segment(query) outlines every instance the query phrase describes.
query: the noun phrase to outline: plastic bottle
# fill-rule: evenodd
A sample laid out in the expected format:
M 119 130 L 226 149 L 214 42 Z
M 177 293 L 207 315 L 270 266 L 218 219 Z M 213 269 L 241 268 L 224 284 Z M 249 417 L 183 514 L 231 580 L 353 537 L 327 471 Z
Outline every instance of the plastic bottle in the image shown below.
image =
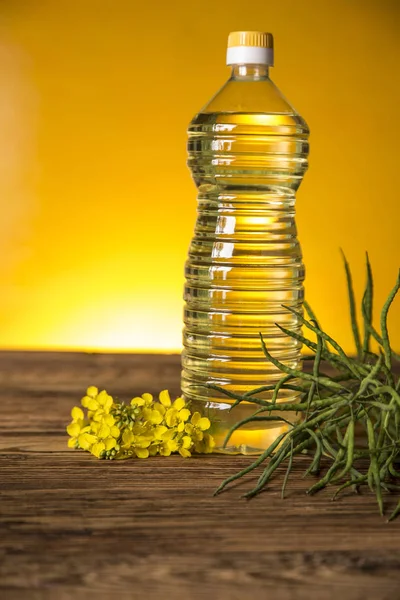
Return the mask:
M 264 357 L 260 340 L 260 332 L 271 354 L 290 367 L 299 368 L 301 345 L 280 331 L 275 323 L 300 332 L 299 320 L 282 305 L 302 310 L 304 269 L 295 223 L 295 195 L 308 165 L 308 126 L 269 78 L 269 69 L 273 64 L 273 36 L 267 32 L 232 32 L 228 39 L 227 64 L 232 67 L 231 77 L 191 122 L 188 133 L 188 164 L 198 191 L 198 216 L 185 270 L 184 350 L 182 354 L 182 392 L 194 407 L 213 420 L 216 449 L 230 453 L 257 453 L 269 445 L 287 426 L 282 423 L 253 422 L 237 430 L 223 449 L 224 437 L 233 424 L 255 412 L 256 404 L 243 402 L 231 411 L 232 399 L 204 384 L 213 384 L 235 394 L 242 395 L 258 387 L 275 384 L 283 374 Z M 296 392 L 285 390 L 280 393 L 277 400 L 296 400 Z M 271 398 L 272 392 L 266 391 L 256 397 Z

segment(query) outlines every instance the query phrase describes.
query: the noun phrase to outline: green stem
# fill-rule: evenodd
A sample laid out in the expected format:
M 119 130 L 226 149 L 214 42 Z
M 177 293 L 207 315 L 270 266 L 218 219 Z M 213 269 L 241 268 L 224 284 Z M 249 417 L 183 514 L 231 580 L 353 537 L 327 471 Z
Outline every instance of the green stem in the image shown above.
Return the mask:
M 383 307 L 381 314 L 381 318 L 380 322 L 381 326 L 382 340 L 385 356 L 385 364 L 389 372 L 391 372 L 392 365 L 391 360 L 392 353 L 390 345 L 389 334 L 387 324 L 387 318 L 390 307 L 398 292 L 400 288 L 400 271 L 399 269 L 397 280 L 395 285 L 391 291 Z M 392 379 L 389 384 L 394 385 L 393 377 Z
M 372 271 L 369 259 L 368 253 L 366 253 L 366 263 L 367 281 L 365 290 L 362 301 L 362 312 L 364 320 L 364 330 L 363 353 L 364 354 L 370 351 L 370 339 L 371 335 L 370 328 L 372 325 L 373 299 L 373 282 Z
M 352 277 L 350 267 L 342 249 L 341 251 L 345 269 L 347 283 L 349 303 L 351 323 L 353 334 L 354 339 L 358 357 L 361 358 L 362 354 L 362 348 L 359 329 L 357 320 L 355 300 Z

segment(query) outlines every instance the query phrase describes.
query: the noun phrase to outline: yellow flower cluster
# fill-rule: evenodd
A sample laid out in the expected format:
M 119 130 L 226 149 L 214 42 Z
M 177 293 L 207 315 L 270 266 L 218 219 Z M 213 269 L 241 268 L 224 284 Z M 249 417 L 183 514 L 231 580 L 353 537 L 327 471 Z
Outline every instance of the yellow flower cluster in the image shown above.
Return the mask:
M 191 413 L 184 399 L 179 397 L 173 403 L 167 390 L 161 391 L 157 401 L 148 393 L 132 399 L 129 406 L 122 402 L 117 402 L 104 390 L 100 392 L 96 387 L 90 386 L 81 401 L 83 409 L 75 406 L 71 412 L 72 421 L 66 429 L 69 436 L 68 447 L 85 449 L 98 458 L 117 459 L 132 457 L 144 458 L 157 455 L 167 456 L 177 452 L 183 457 L 190 457 L 192 452 L 203 453 L 212 453 L 215 444 L 213 438 L 208 431 L 211 426 L 209 419 L 201 416 L 198 412 Z

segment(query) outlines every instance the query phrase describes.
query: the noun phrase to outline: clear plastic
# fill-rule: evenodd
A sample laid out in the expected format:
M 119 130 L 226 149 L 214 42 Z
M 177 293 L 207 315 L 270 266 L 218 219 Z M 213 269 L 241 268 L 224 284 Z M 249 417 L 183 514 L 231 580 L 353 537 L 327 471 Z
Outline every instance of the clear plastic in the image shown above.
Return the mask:
M 304 269 L 295 223 L 295 195 L 308 165 L 308 127 L 269 78 L 268 67 L 261 65 L 238 65 L 233 67 L 231 78 L 189 125 L 188 163 L 198 190 L 198 216 L 185 270 L 184 350 L 182 356 L 182 392 L 194 407 L 214 420 L 217 449 L 230 453 L 258 453 L 270 444 L 285 428 L 284 424 L 272 427 L 265 423 L 251 423 L 235 431 L 225 449 L 223 443 L 227 432 L 234 423 L 254 413 L 256 406 L 245 401 L 231 411 L 232 400 L 204 384 L 213 384 L 240 395 L 262 386 L 275 383 L 283 376 L 274 365 L 267 361 L 262 351 L 259 334 L 263 334 L 266 345 L 273 355 L 288 366 L 298 368 L 301 362 L 301 345 L 281 331 L 275 323 L 300 332 L 299 320 L 282 305 L 302 310 Z M 277 400 L 296 401 L 296 392 L 283 391 Z M 272 392 L 264 392 L 257 397 L 270 398 Z M 295 415 L 285 413 L 286 418 L 295 419 Z

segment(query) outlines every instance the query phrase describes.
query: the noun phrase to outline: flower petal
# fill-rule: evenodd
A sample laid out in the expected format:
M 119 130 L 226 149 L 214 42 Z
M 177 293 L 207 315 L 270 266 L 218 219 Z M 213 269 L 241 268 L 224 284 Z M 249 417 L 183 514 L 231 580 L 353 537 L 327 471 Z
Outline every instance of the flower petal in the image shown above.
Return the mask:
M 79 435 L 78 440 L 79 445 L 82 449 L 87 450 L 95 443 L 97 442 L 97 438 L 96 436 L 89 433 L 84 433 Z
M 184 408 L 186 404 L 185 401 L 182 397 L 178 397 L 174 402 L 172 407 L 179 411 Z
M 146 393 L 142 394 L 143 401 L 144 399 L 147 405 L 153 402 L 153 396 L 149 393 Z
M 188 449 L 192 445 L 192 441 L 190 437 L 188 436 L 184 436 L 182 439 L 182 448 L 184 448 Z
M 179 449 L 179 453 L 182 457 L 186 458 L 191 457 L 191 455 L 190 451 L 182 447 Z
M 97 399 L 91 398 L 89 402 L 87 404 L 87 408 L 92 411 L 96 411 L 99 407 L 99 401 L 98 403 Z
M 102 406 L 103 406 L 106 399 L 108 395 L 106 391 L 107 390 L 101 390 L 103 391 L 99 392 L 96 399 L 97 399 L 99 404 Z
M 139 406 L 143 406 L 145 401 L 144 400 L 143 398 L 139 397 L 135 397 L 131 400 L 130 404 L 134 407 Z
M 172 452 L 173 452 L 177 451 L 178 447 L 178 445 L 176 441 L 174 440 L 168 440 L 166 443 L 167 448 Z
M 104 404 L 104 408 L 105 412 L 109 412 L 113 405 L 113 398 L 110 396 L 108 396 L 105 401 Z
M 178 416 L 180 421 L 185 422 L 189 419 L 190 415 L 190 410 L 186 408 L 184 408 L 179 411 L 179 415 Z
M 116 447 L 116 439 L 113 437 L 109 437 L 104 440 L 105 450 L 108 451 Z
M 146 448 L 135 448 L 135 452 L 137 457 L 140 458 L 148 458 L 149 454 L 149 450 Z
M 211 427 L 211 425 L 210 420 L 206 417 L 202 417 L 199 421 L 197 425 L 202 431 L 205 431 Z
M 84 418 L 84 414 L 81 408 L 76 406 L 72 408 L 71 412 L 71 416 L 74 421 L 83 420 Z
M 162 390 L 159 395 L 159 399 L 161 404 L 166 407 L 170 407 L 171 405 L 171 401 L 170 396 L 168 390 Z
M 93 421 L 102 422 L 104 417 L 105 413 L 102 407 L 99 407 L 97 410 L 88 412 L 88 417 Z
M 120 435 L 120 429 L 116 426 L 115 425 L 110 428 L 110 433 L 113 438 L 118 438 Z
M 101 441 L 94 444 L 93 445 L 90 450 L 91 453 L 99 459 L 102 453 L 105 449 L 105 444 Z
M 72 437 L 74 437 L 76 438 L 79 434 L 81 430 L 81 428 L 79 424 L 77 423 L 72 423 L 68 425 L 66 429 L 68 434 Z
M 69 437 L 67 444 L 69 448 L 74 448 L 76 447 L 77 439 L 76 437 L 71 437 L 70 439 Z
M 158 452 L 158 444 L 153 444 L 148 448 L 149 452 L 150 457 L 151 456 L 155 456 Z
M 149 419 L 152 424 L 159 425 L 163 420 L 163 416 L 156 410 L 152 410 L 154 411 L 151 411 L 150 419 Z
M 104 390 L 103 390 L 97 395 L 97 400 L 100 406 L 104 408 L 105 412 L 109 412 L 109 411 L 113 404 L 113 398 Z
M 150 408 L 144 407 L 142 410 L 141 414 L 141 418 L 145 421 L 150 421 L 152 412 Z
M 132 443 L 134 439 L 134 437 L 133 433 L 129 430 L 125 430 L 122 435 L 122 439 L 124 446 L 125 446 L 129 447 Z
M 94 386 L 89 386 L 86 391 L 86 395 L 92 398 L 95 398 L 98 394 L 98 388 Z
M 115 424 L 115 420 L 114 416 L 110 414 L 106 414 L 104 417 L 103 421 L 110 427 L 111 427 Z
M 100 427 L 97 434 L 99 438 L 104 439 L 110 436 L 110 427 L 103 422 Z
M 201 418 L 201 416 L 199 412 L 194 412 L 191 418 L 191 422 L 194 426 L 198 426 L 197 425 Z
M 163 441 L 167 441 L 171 439 L 175 434 L 175 431 L 172 429 L 166 429 L 165 433 L 162 434 L 162 439 Z
M 88 406 L 92 398 L 87 395 L 81 399 L 81 403 L 83 407 L 88 408 Z
M 171 408 L 167 410 L 165 417 L 165 422 L 168 427 L 174 427 L 177 423 L 178 417 L 177 419 L 178 412 L 172 408 Z
M 101 423 L 96 421 L 92 421 L 90 425 L 90 431 L 97 436 L 99 430 L 101 426 Z
M 164 434 L 168 431 L 166 426 L 162 425 L 160 425 L 156 427 L 153 432 L 154 437 L 156 440 L 160 440 L 163 439 Z
M 153 436 L 149 436 L 143 435 L 141 436 L 137 436 L 135 440 L 135 449 L 138 448 L 148 448 L 153 441 Z
M 158 403 L 154 403 L 153 405 L 153 409 L 158 411 L 163 416 L 165 415 L 166 409 L 162 404 Z
M 164 445 L 160 448 L 159 453 L 162 456 L 170 456 L 171 454 L 171 449 L 166 445 Z

